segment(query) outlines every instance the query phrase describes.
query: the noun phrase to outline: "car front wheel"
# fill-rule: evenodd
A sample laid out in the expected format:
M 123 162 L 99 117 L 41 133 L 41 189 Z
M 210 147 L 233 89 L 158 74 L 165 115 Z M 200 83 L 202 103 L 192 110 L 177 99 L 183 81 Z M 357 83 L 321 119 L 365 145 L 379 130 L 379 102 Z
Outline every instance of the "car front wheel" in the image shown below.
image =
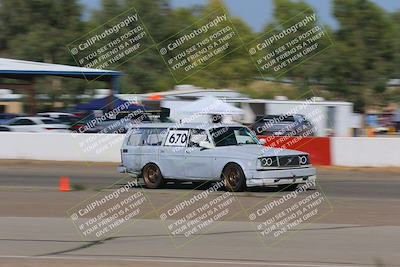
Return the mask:
M 144 182 L 147 188 L 152 189 L 160 188 L 164 184 L 164 180 L 161 174 L 161 172 L 159 168 L 156 164 L 152 163 L 149 163 L 144 167 L 143 172 L 143 176 Z
M 239 165 L 233 163 L 229 163 L 224 169 L 222 174 L 223 178 L 224 184 L 227 190 L 234 192 L 238 192 L 244 190 L 246 186 L 246 179 L 242 169 Z

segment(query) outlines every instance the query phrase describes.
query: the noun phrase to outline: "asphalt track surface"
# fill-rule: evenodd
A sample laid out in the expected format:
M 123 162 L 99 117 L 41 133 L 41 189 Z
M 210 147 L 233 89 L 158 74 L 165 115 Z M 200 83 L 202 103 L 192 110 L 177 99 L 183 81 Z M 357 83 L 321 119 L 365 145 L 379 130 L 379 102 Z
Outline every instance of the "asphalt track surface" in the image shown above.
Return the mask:
M 350 266 L 400 266 L 400 171 L 396 169 L 346 169 L 324 168 L 318 170 L 318 192 L 323 191 L 329 201 L 330 210 L 317 220 L 298 229 L 292 229 L 281 238 L 262 242 L 253 224 L 249 222 L 247 214 L 240 214 L 222 221 L 215 227 L 204 233 L 194 235 L 187 244 L 184 237 L 178 236 L 173 239 L 160 220 L 158 212 L 149 212 L 147 216 L 143 217 L 102 241 L 82 239 L 72 223 L 71 219 L 67 218 L 66 211 L 81 201 L 98 194 L 100 189 L 108 187 L 125 176 L 115 173 L 115 165 L 86 164 L 43 162 L 0 161 L 0 266 L 311 266 L 315 267 Z M 151 190 L 143 189 L 152 200 L 156 208 L 183 196 L 201 192 L 208 187 L 194 188 L 191 184 L 171 185 L 165 189 Z M 243 192 L 235 195 L 245 209 L 269 198 L 278 198 L 284 194 L 273 188 L 256 188 L 247 192 Z M 63 193 L 56 191 L 60 176 L 70 176 L 71 183 L 83 186 L 86 190 Z M 308 190 L 306 195 L 314 194 L 317 190 Z M 182 239 L 184 246 L 176 246 Z M 224 191 L 219 191 L 215 194 L 222 195 Z

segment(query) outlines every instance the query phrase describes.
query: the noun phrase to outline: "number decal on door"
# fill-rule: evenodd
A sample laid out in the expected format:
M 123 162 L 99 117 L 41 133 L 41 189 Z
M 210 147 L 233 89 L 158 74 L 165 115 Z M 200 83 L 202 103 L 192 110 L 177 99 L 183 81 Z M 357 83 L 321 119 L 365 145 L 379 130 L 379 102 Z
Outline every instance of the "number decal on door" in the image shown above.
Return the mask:
M 165 144 L 165 146 L 182 146 L 182 147 L 186 146 L 187 140 L 188 142 L 188 137 L 189 131 L 187 130 L 170 130 L 167 137 Z

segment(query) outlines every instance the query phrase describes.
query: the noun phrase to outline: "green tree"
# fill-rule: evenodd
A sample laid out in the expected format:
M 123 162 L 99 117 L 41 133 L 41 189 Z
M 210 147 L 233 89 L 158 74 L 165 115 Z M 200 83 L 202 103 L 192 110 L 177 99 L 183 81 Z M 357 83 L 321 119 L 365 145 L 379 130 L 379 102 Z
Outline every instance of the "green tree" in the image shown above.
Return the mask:
M 242 86 L 247 84 L 252 81 L 257 74 L 257 70 L 248 53 L 245 44 L 256 38 L 251 29 L 238 17 L 233 17 L 223 2 L 219 0 L 210 0 L 204 8 L 199 16 L 202 18 L 206 18 L 212 13 L 218 12 L 219 14 L 225 13 L 229 20 L 219 25 L 216 31 L 220 30 L 227 26 L 232 27 L 232 24 L 236 33 L 234 37 L 228 41 L 229 43 L 229 47 L 220 58 L 188 79 L 186 82 L 195 84 L 200 86 L 212 88 L 221 88 L 239 85 Z M 204 21 L 198 21 L 195 27 L 200 27 Z
M 264 32 L 265 36 L 270 36 L 275 35 L 303 20 L 307 16 L 311 16 L 315 14 L 315 12 L 311 6 L 304 2 L 296 2 L 288 0 L 275 0 L 274 2 L 275 6 L 273 14 L 274 20 L 265 27 Z M 294 80 L 300 91 L 300 94 L 304 93 L 309 90 L 309 86 L 312 81 L 319 79 L 321 67 L 320 61 L 321 53 L 317 56 L 308 61 L 308 56 L 301 60 L 299 64 L 295 67 L 292 65 L 285 67 L 289 69 L 281 78 L 289 78 Z M 268 52 L 272 52 L 280 47 L 285 45 L 290 41 L 294 40 L 311 29 L 319 25 L 318 19 L 316 21 L 307 23 L 308 24 L 297 29 L 296 33 L 291 33 L 268 47 Z M 327 36 L 325 36 L 318 40 L 319 50 L 329 46 L 330 44 Z M 274 76 L 277 74 L 271 70 L 270 76 Z
M 58 1 L 46 0 L 34 0 L 30 1 L 20 0 L 2 0 L 0 7 L 0 41 L 3 54 L 7 53 L 8 56 L 18 58 L 29 60 L 43 61 L 51 63 L 72 63 L 73 61 L 65 46 L 80 35 L 83 25 L 81 20 L 82 12 L 82 8 L 76 0 L 62 0 Z
M 393 73 L 393 65 L 396 59 L 396 43 L 399 38 L 394 36 L 396 28 L 394 22 L 386 12 L 375 4 L 367 0 L 348 1 L 342 0 L 335 0 L 333 4 L 333 12 L 340 26 L 335 35 L 335 45 L 331 52 L 331 60 L 328 60 L 324 63 L 329 67 L 326 76 L 330 81 L 329 86 L 330 90 L 342 93 L 347 99 L 356 103 L 358 110 L 363 110 L 365 105 L 374 105 L 383 101 L 382 94 L 385 92 L 388 79 Z
M 392 38 L 394 34 L 394 25 L 387 14 L 375 4 L 367 0 L 348 1 L 342 0 L 334 0 L 334 14 L 336 18 L 340 23 L 340 27 L 336 34 L 337 45 L 339 49 L 337 54 L 334 68 L 337 70 L 341 69 L 342 75 L 341 79 L 344 79 L 348 85 L 361 84 L 367 84 L 373 88 L 378 88 L 386 80 L 390 70 L 388 65 L 394 58 L 394 39 Z
M 82 34 L 83 27 L 83 23 L 81 19 L 83 10 L 77 0 L 61 0 L 57 1 L 47 0 L 33 0 L 29 1 L 21 0 L 0 0 L 0 54 L 5 57 L 36 61 L 43 61 L 49 63 L 56 63 L 76 65 L 67 48 L 67 44 L 74 40 Z M 63 82 L 58 78 L 44 78 L 37 82 L 37 90 L 41 93 L 47 93 L 55 100 L 68 89 L 68 84 Z M 81 85 L 86 81 L 80 81 Z M 52 84 L 51 88 L 48 84 Z

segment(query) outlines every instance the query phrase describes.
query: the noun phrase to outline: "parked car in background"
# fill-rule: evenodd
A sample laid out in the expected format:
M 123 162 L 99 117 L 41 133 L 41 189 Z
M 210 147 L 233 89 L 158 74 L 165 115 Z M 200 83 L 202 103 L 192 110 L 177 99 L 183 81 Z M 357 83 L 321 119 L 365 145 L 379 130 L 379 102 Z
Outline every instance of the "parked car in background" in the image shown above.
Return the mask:
M 139 124 L 144 123 L 149 123 L 160 122 L 155 120 L 155 118 L 150 118 L 148 114 L 142 113 L 136 116 L 128 116 L 129 113 L 125 114 L 118 114 L 116 118 L 116 119 L 111 120 L 107 120 L 99 122 L 98 125 L 99 128 L 101 133 L 117 133 L 124 134 L 128 132 L 131 128 L 135 127 Z
M 288 116 L 282 115 L 268 115 L 257 118 L 256 122 L 252 125 L 252 129 L 257 135 L 276 136 L 314 136 L 315 134 L 314 129 L 312 124 L 304 115 L 298 114 Z
M 73 124 L 77 123 L 80 119 L 79 117 L 75 115 L 70 113 L 54 112 L 46 112 L 44 113 L 39 113 L 36 115 L 43 117 L 47 117 L 59 120 L 61 123 L 72 126 Z
M 9 121 L 6 125 L 8 127 L 13 131 L 20 132 L 62 132 L 64 133 L 69 132 L 69 125 L 63 124 L 58 120 L 50 118 L 44 117 L 19 117 L 13 119 Z
M 77 117 L 77 121 L 75 122 L 71 125 L 71 129 L 73 132 L 80 133 L 98 133 L 103 129 L 99 124 L 105 119 L 107 119 L 104 115 L 102 111 L 89 111 L 85 112 L 77 112 L 73 114 Z
M 0 125 L 0 132 L 10 132 L 13 130 L 11 128 L 6 126 Z
M 83 117 L 71 127 L 71 130 L 75 131 L 79 133 L 117 133 L 124 134 L 128 132 L 131 128 L 140 123 L 151 123 L 163 121 L 169 121 L 168 118 L 160 118 L 160 116 L 153 116 L 148 113 L 139 113 L 135 114 L 134 112 L 122 112 L 117 114 L 114 118 L 108 118 L 104 116 L 99 116 L 94 113 L 90 113 L 81 116 Z
M 5 124 L 9 123 L 7 122 L 14 118 L 18 117 L 18 115 L 17 114 L 5 113 L 1 113 L 0 116 L 0 125 Z
M 241 191 L 247 187 L 260 186 L 275 186 L 294 189 L 300 184 L 316 181 L 316 169 L 312 167 L 308 154 L 299 151 L 270 148 L 266 149 L 250 129 L 241 125 L 221 124 L 185 124 L 177 128 L 175 124 L 161 123 L 148 123 L 132 129 L 127 133 L 121 149 L 121 155 L 122 163 L 118 170 L 122 173 L 129 173 L 135 176 L 143 177 L 145 185 L 149 188 L 158 188 L 168 181 L 190 181 L 194 182 L 205 181 L 223 181 L 227 189 L 233 191 Z

